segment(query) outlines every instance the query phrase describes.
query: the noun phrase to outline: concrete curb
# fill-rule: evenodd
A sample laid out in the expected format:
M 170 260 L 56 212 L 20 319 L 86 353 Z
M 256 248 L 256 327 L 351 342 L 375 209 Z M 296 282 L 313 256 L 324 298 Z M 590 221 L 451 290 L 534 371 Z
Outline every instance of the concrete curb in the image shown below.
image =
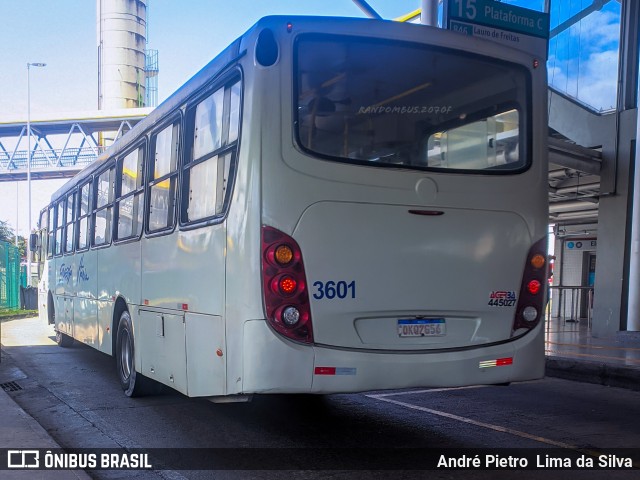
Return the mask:
M 0 427 L 0 448 L 17 449 L 41 448 L 50 449 L 60 449 L 61 447 L 37 421 L 20 407 L 4 390 L 0 389 L 0 409 L 2 413 L 2 421 Z M 49 471 L 39 470 L 35 471 L 15 470 L 2 470 L 1 477 L 5 480 L 17 480 L 33 478 L 57 480 L 88 480 L 92 478 L 83 470 L 77 469 L 75 470 L 53 470 Z
M 32 318 L 37 316 L 37 312 L 35 313 L 30 311 L 25 313 L 16 314 L 8 316 L 0 316 L 0 322 L 26 318 Z
M 596 384 L 633 390 L 640 391 L 640 368 L 629 366 L 622 366 L 561 357 L 547 357 L 546 362 L 546 375 L 550 377 L 555 377 L 569 380 Z

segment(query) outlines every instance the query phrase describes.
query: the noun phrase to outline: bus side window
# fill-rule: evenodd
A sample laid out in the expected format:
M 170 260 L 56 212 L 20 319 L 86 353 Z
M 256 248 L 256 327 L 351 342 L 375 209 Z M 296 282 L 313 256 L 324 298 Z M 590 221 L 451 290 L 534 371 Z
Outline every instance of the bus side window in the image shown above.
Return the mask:
M 102 172 L 96 179 L 94 184 L 95 196 L 95 207 L 93 215 L 93 232 L 92 245 L 97 246 L 108 244 L 111 242 L 111 232 L 112 214 L 114 190 L 113 182 L 114 168 L 112 167 Z
M 64 223 L 65 215 L 65 199 L 61 199 L 57 205 L 56 227 L 55 234 L 55 248 L 54 255 L 58 256 L 62 254 L 63 240 Z
M 240 97 L 241 91 L 240 82 L 237 82 L 228 89 L 230 93 L 228 138 L 228 143 L 230 144 L 237 141 L 239 132 L 240 110 Z
M 224 88 L 220 88 L 215 92 L 197 105 L 195 113 L 195 119 L 193 145 L 192 159 L 195 160 L 201 158 L 214 151 L 220 148 L 222 144 L 222 126 L 223 116 Z
M 142 231 L 143 193 L 143 180 L 144 146 L 139 146 L 124 157 L 118 160 L 118 175 L 119 179 L 118 188 L 118 198 L 116 202 L 117 215 L 116 236 L 116 240 L 128 239 L 138 237 Z
M 51 259 L 54 253 L 55 237 L 55 233 L 54 231 L 55 227 L 54 218 L 55 210 L 55 206 L 51 205 L 48 209 L 48 234 L 47 257 Z
M 79 200 L 78 230 L 77 250 L 85 250 L 88 246 L 89 216 L 92 210 L 90 190 L 91 182 L 88 182 L 80 187 Z
M 65 227 L 65 245 L 64 252 L 68 253 L 72 252 L 74 247 L 75 229 L 75 225 L 74 220 L 76 205 L 76 193 L 75 191 L 67 196 L 67 202 Z
M 150 159 L 151 165 L 149 171 L 150 179 L 149 186 L 150 190 L 149 197 L 148 226 L 148 232 L 156 232 L 172 228 L 174 224 L 177 177 L 177 165 L 179 142 L 180 124 L 179 120 L 164 128 L 152 138 Z
M 193 123 L 193 132 L 191 153 L 187 158 L 184 177 L 182 221 L 186 223 L 200 222 L 222 215 L 228 202 L 228 189 L 237 147 L 240 117 L 240 105 L 241 85 L 239 80 L 216 91 L 197 105 L 191 112 Z
M 43 209 L 40 213 L 38 225 L 38 243 L 35 251 L 36 255 L 36 261 L 38 265 L 38 278 L 41 279 L 44 265 L 44 260 L 47 255 L 48 250 L 47 249 L 48 234 L 47 233 L 49 229 L 48 218 L 48 209 Z

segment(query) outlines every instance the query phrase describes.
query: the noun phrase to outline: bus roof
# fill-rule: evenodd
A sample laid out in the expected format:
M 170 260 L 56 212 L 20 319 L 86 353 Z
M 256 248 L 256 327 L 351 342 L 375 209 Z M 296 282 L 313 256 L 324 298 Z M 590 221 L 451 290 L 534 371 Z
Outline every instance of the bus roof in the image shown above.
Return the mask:
M 462 42 L 468 41 L 465 36 L 450 31 L 424 25 L 386 20 L 378 20 L 365 18 L 273 15 L 262 18 L 221 52 L 198 72 L 108 149 L 94 161 L 52 194 L 51 201 L 55 202 L 69 191 L 83 182 L 100 169 L 111 159 L 124 151 L 144 133 L 173 112 L 177 111 L 188 99 L 206 85 L 227 67 L 246 53 L 243 42 L 260 29 L 269 27 L 274 28 L 289 24 L 300 27 L 313 25 L 314 31 L 332 33 L 331 29 L 321 28 L 325 25 L 340 26 L 340 31 L 335 33 L 368 36 L 384 37 L 388 35 L 399 40 L 415 41 L 426 40 L 425 32 L 429 31 L 445 38 L 444 42 L 454 48 Z M 479 49 L 498 54 L 512 53 L 512 55 L 523 59 L 523 52 L 487 40 L 473 39 Z M 376 22 L 376 28 L 372 29 L 372 22 Z

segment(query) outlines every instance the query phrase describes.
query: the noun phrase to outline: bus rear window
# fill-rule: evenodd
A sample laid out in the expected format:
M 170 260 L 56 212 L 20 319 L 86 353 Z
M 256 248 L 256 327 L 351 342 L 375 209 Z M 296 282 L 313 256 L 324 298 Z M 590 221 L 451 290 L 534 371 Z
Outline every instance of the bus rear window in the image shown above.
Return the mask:
M 427 170 L 478 173 L 501 173 L 521 171 L 528 167 L 529 74 L 524 67 L 485 57 L 447 49 L 415 44 L 323 35 L 307 35 L 300 38 L 296 45 L 296 133 L 298 145 L 307 152 L 326 159 L 358 164 Z

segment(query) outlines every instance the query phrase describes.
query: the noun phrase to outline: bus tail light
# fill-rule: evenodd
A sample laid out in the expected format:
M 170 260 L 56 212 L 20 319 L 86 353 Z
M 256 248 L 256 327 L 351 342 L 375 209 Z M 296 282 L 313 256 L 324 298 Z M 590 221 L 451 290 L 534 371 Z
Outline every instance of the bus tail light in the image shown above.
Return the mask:
M 527 285 L 527 288 L 528 292 L 536 296 L 539 292 L 541 287 L 541 282 L 538 282 L 540 281 L 533 279 L 535 280 L 531 280 Z
M 270 326 L 277 332 L 286 337 L 297 342 L 308 343 L 313 343 L 312 325 L 308 293 L 306 286 L 306 277 L 300 247 L 294 239 L 273 227 L 262 226 L 262 278 L 265 313 Z
M 524 328 L 529 330 L 533 328 L 538 324 L 544 313 L 545 290 L 542 286 L 546 285 L 547 269 L 546 253 L 547 249 L 547 238 L 545 237 L 533 245 L 528 254 L 521 285 L 513 327 L 513 332 Z

